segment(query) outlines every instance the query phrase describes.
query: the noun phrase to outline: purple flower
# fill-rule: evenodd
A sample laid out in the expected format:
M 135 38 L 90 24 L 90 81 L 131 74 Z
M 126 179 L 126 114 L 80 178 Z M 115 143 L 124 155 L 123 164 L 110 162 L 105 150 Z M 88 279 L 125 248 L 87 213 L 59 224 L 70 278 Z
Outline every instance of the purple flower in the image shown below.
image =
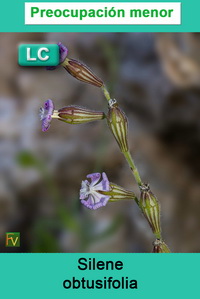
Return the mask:
M 102 179 L 100 182 L 101 174 L 99 173 L 95 173 L 87 175 L 87 178 L 91 179 L 91 183 L 87 180 L 82 181 L 82 183 L 80 191 L 80 195 L 81 203 L 86 207 L 90 209 L 95 210 L 101 207 L 106 205 L 110 197 L 110 196 L 102 194 L 101 191 L 107 192 L 110 191 L 110 185 L 107 177 L 105 173 L 103 171 L 102 175 Z
M 54 105 L 52 100 L 50 99 L 49 99 L 44 103 L 44 107 L 41 107 L 40 110 L 40 118 L 42 122 L 42 131 L 44 132 L 48 130 L 50 126 L 50 124 L 54 110 Z
M 59 64 L 61 64 L 66 58 L 68 53 L 68 49 L 60 42 L 57 44 L 59 47 Z M 47 66 L 46 69 L 48 70 L 52 70 L 56 69 L 59 65 L 57 66 Z

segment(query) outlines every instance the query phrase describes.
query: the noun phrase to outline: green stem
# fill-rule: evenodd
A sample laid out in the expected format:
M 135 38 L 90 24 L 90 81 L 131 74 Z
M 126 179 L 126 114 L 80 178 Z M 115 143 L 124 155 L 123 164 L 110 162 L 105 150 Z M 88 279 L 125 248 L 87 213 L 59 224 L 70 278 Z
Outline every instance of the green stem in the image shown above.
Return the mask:
M 110 95 L 105 85 L 104 85 L 101 87 L 105 97 L 107 100 L 108 101 L 112 100 L 111 99 Z
M 139 173 L 137 167 L 136 167 L 133 159 L 130 153 L 130 151 L 124 151 L 122 152 L 128 163 L 134 177 L 139 187 L 141 187 L 143 184 Z M 107 99 L 108 103 L 111 99 L 110 95 L 105 85 L 104 85 L 101 87 L 105 97 Z M 128 199 L 134 199 L 141 210 L 143 212 L 141 207 L 139 199 L 135 196 L 132 196 L 134 197 Z M 157 239 L 161 239 L 162 241 L 162 237 L 160 232 L 154 232 L 154 236 L 155 235 Z M 109 200 L 114 202 L 116 200 Z
M 129 151 L 125 152 L 122 152 L 124 155 L 127 161 L 135 179 L 139 187 L 142 186 L 142 181 L 137 168 L 135 165 L 135 164 Z

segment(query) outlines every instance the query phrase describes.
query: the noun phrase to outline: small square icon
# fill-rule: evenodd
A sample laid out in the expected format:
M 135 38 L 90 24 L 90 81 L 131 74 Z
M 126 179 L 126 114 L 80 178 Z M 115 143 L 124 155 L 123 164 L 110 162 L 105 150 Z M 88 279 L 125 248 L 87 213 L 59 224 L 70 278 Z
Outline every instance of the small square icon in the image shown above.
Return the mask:
M 18 232 L 7 232 L 6 235 L 5 246 L 8 247 L 20 247 L 20 233 Z

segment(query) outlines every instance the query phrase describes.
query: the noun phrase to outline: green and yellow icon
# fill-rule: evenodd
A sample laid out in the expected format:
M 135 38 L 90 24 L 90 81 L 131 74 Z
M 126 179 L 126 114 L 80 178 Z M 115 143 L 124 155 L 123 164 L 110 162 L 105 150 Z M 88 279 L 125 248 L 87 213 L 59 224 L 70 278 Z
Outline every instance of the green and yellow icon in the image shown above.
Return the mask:
M 18 232 L 7 232 L 6 235 L 5 246 L 8 247 L 20 247 L 20 233 Z

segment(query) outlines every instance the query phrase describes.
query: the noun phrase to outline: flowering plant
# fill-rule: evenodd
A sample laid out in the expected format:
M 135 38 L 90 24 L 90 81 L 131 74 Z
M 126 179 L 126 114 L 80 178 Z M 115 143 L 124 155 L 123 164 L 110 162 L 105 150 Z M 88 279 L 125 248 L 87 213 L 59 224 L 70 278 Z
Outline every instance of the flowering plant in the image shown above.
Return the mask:
M 52 119 L 57 119 L 70 124 L 79 124 L 106 119 L 109 127 L 119 147 L 127 162 L 140 190 L 140 196 L 138 199 L 134 192 L 127 190 L 122 187 L 110 182 L 105 173 L 93 173 L 87 175 L 87 179 L 82 181 L 80 192 L 80 202 L 87 208 L 93 210 L 106 206 L 109 202 L 113 202 L 126 199 L 130 199 L 135 201 L 146 219 L 155 237 L 155 241 L 153 244 L 153 248 L 152 252 L 157 253 L 169 253 L 170 251 L 168 247 L 164 242 L 162 238 L 160 220 L 160 205 L 156 197 L 152 192 L 149 185 L 143 182 L 137 169 L 130 153 L 128 141 L 128 120 L 124 111 L 120 108 L 118 103 L 115 99 L 111 99 L 110 95 L 103 81 L 97 76 L 83 63 L 74 59 L 68 58 L 68 50 L 62 43 L 58 43 L 60 56 L 60 61 L 59 66 L 63 66 L 67 71 L 71 75 L 78 80 L 95 86 L 101 88 L 108 103 L 108 110 L 107 114 L 102 111 L 94 111 L 87 108 L 74 105 L 64 107 L 56 111 L 53 102 L 49 99 L 44 103 L 44 107 L 40 108 L 40 116 L 42 123 L 42 131 L 46 131 L 49 129 Z M 58 67 L 47 66 L 47 70 L 53 70 Z

